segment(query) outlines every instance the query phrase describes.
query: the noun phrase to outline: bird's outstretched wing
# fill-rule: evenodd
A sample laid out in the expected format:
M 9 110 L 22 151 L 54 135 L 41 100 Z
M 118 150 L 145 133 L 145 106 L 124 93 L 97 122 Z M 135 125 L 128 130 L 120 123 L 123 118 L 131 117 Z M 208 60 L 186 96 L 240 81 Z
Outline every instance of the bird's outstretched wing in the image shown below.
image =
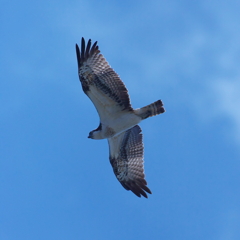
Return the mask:
M 91 40 L 88 41 L 87 46 L 85 46 L 85 41 L 82 37 L 81 46 L 81 51 L 76 43 L 76 50 L 78 65 L 78 71 L 83 90 L 86 94 L 91 99 L 97 110 L 99 114 L 101 119 L 106 118 L 110 116 L 114 113 L 120 110 L 128 110 L 132 111 L 130 100 L 127 89 L 122 81 L 115 71 L 111 68 L 106 60 L 100 52 L 96 41 L 91 47 Z
M 130 190 L 139 197 L 143 196 L 147 198 L 147 193 L 151 194 L 150 189 L 146 186 L 147 184 L 144 173 L 143 160 L 143 146 L 141 128 L 137 125 L 132 128 L 118 135 L 108 139 L 110 155 L 110 162 L 113 168 L 114 173 L 119 181 L 126 190 Z

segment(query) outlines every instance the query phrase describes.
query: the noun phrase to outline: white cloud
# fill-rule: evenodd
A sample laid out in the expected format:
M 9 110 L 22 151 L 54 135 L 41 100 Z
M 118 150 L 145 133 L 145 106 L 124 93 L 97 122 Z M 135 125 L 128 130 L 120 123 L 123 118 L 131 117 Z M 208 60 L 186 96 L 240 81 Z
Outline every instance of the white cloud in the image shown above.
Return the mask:
M 230 128 L 231 128 L 231 134 L 240 144 L 240 73 L 239 76 L 235 79 L 229 79 L 221 80 L 213 84 L 213 91 L 216 95 L 217 97 L 215 101 L 217 112 L 218 110 L 218 116 L 221 116 L 229 119 L 232 125 Z

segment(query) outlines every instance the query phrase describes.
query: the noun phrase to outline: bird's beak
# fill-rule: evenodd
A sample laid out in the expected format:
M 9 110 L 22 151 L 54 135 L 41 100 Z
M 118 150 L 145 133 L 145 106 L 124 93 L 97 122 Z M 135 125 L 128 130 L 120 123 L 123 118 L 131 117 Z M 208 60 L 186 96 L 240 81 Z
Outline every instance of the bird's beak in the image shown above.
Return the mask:
M 92 139 L 93 137 L 93 133 L 91 132 L 89 132 L 88 138 Z

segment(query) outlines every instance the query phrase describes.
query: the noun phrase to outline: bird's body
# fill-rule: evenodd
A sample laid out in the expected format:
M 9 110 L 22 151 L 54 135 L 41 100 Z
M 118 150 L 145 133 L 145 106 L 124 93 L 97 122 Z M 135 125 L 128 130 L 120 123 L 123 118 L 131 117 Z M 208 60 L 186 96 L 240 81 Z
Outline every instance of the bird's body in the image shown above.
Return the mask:
M 122 110 L 121 108 L 117 107 L 112 108 L 114 105 L 114 101 L 110 99 L 109 98 L 106 104 L 106 96 L 104 99 L 103 93 L 96 95 L 96 91 L 94 87 L 93 88 L 89 87 L 89 91 L 88 94 L 87 94 L 94 104 L 96 108 L 97 109 L 101 109 L 101 111 L 98 111 L 100 117 L 101 129 L 97 131 L 94 131 L 94 135 L 93 139 L 103 139 L 111 137 L 136 125 L 142 120 L 141 117 L 137 116 L 132 109 Z
M 77 44 L 76 46 L 79 77 L 84 92 L 91 100 L 95 106 L 100 118 L 100 123 L 98 128 L 89 133 L 89 138 L 96 139 L 108 139 L 110 156 L 110 162 L 117 178 L 125 189 L 130 190 L 138 196 L 148 197 L 145 192 L 151 193 L 144 178 L 143 161 L 143 147 L 141 129 L 138 125 L 141 121 L 149 117 L 157 115 L 165 111 L 161 99 L 155 102 L 142 108 L 137 109 L 133 109 L 131 105 L 127 89 L 121 79 L 109 65 L 98 49 L 96 41 L 91 47 L 91 40 L 89 40 L 85 48 L 85 41 L 82 37 L 81 52 Z

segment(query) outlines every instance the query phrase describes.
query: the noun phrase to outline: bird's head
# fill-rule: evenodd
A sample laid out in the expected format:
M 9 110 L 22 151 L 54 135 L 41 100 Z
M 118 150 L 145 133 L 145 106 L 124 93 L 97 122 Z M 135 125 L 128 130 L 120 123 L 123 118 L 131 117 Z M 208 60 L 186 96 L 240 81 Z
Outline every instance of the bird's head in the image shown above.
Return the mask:
M 102 134 L 102 132 L 98 130 L 94 130 L 90 132 L 89 131 L 89 135 L 88 138 L 93 139 L 103 139 Z
M 102 134 L 102 130 L 101 132 L 102 128 L 102 124 L 100 123 L 98 127 L 98 128 L 95 129 L 90 132 L 88 138 L 95 139 L 103 139 Z
M 94 136 L 94 130 L 90 132 L 89 131 L 89 135 L 88 138 L 93 139 L 94 139 L 93 134 Z

